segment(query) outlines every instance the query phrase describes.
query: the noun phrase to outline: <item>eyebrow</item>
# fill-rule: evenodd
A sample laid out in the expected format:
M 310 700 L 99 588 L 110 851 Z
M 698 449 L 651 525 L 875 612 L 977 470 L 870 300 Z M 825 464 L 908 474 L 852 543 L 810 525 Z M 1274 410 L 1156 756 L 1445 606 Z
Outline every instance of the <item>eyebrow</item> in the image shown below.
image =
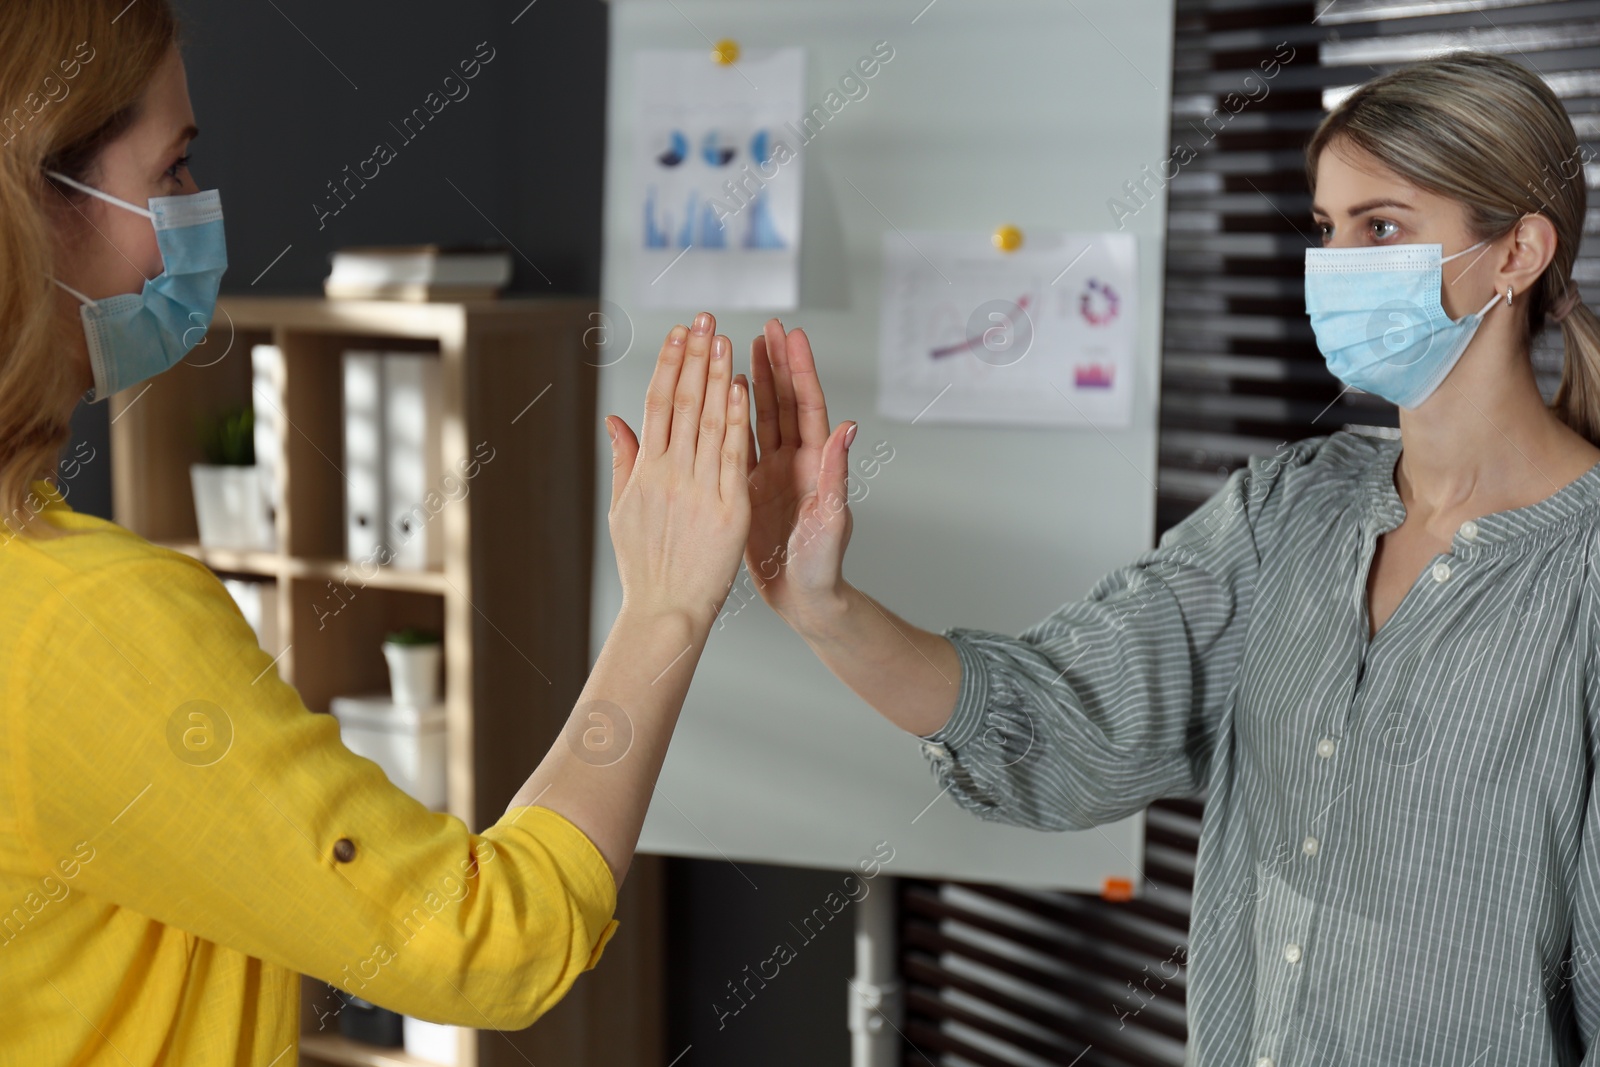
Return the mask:
M 1381 207 L 1396 208 L 1407 211 L 1416 210 L 1410 205 L 1400 201 L 1389 199 L 1376 199 L 1353 206 L 1348 212 L 1351 217 L 1358 216 L 1368 211 Z M 1328 216 L 1329 212 L 1314 203 L 1310 208 L 1311 214 Z
M 199 136 L 200 131 L 197 126 L 190 124 L 180 131 L 170 144 L 169 147 L 175 147 L 180 144 L 187 141 L 191 141 Z

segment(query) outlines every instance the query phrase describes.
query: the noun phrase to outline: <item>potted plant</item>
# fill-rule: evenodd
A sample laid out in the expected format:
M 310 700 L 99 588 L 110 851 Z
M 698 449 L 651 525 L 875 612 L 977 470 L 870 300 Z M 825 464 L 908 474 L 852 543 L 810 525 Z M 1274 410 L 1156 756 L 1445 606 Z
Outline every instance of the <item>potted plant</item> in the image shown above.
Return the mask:
M 253 413 L 249 407 L 232 407 L 213 417 L 203 416 L 197 420 L 197 431 L 206 462 L 190 466 L 200 543 L 208 547 L 272 549 L 275 539 L 255 461 Z
M 440 667 L 442 659 L 441 636 L 431 631 L 414 627 L 404 629 L 387 634 L 383 646 L 390 673 L 392 700 L 397 704 L 426 708 L 437 704 L 440 698 Z

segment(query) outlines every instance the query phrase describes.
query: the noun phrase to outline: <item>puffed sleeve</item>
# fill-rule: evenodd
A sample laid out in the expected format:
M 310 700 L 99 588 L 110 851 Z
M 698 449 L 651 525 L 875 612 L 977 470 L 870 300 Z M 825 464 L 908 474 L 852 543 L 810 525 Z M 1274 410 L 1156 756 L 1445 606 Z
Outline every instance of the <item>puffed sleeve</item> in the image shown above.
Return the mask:
M 959 626 L 943 632 L 957 651 L 962 674 L 956 706 L 945 726 L 923 737 L 923 750 L 936 778 L 958 804 L 984 819 L 1041 830 L 1082 830 L 1135 813 L 1161 797 L 1196 794 L 1204 787 L 1228 695 L 1236 674 L 1260 565 L 1262 539 L 1269 535 L 1285 472 L 1304 464 L 1328 437 L 1303 439 L 1271 456 L 1252 456 L 1207 502 L 1161 537 L 1158 546 L 1098 580 L 1085 599 L 1067 603 L 1017 636 Z
M 595 964 L 613 931 L 617 887 L 594 843 L 566 818 L 544 807 L 518 807 L 480 834 L 452 815 L 432 812 L 388 781 L 378 765 L 345 749 L 334 717 L 311 712 L 277 672 L 223 585 L 199 562 L 165 551 L 135 562 L 57 578 L 36 611 L 9 683 L 13 726 L 14 769 L 24 836 L 41 864 L 92 840 L 95 859 L 79 868 L 77 889 L 209 940 L 326 981 L 384 1007 L 437 1022 L 505 1029 L 526 1027 L 562 998 L 579 974 Z

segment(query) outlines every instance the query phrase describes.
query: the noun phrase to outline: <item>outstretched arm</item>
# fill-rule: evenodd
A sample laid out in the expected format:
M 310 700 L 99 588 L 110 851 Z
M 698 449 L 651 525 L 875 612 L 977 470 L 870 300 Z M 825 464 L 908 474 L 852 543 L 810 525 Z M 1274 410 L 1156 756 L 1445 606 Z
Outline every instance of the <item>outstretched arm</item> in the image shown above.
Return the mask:
M 714 333 L 713 317 L 702 312 L 691 329 L 675 326 L 664 343 L 647 393 L 641 439 L 619 417 L 607 416 L 613 444 L 613 481 L 609 521 L 623 592 L 623 607 L 560 737 L 513 799 L 509 809 L 536 803 L 566 816 L 598 846 L 620 887 L 631 861 L 648 805 L 697 662 L 735 575 L 749 520 L 745 449 L 749 438 L 748 402 L 742 382 L 734 378 L 730 339 Z
M 1124 816 L 1159 797 L 1197 792 L 1205 783 L 1246 631 L 1260 562 L 1255 530 L 1285 467 L 1307 462 L 1319 439 L 1299 443 L 1287 458 L 1256 458 L 1152 550 L 1102 578 L 1086 598 L 1066 604 L 1019 636 L 956 628 L 937 634 L 912 625 L 843 579 L 842 560 L 852 528 L 846 477 L 851 423 L 831 429 L 808 339 L 771 321 L 751 349 L 759 457 L 751 473 L 751 532 L 745 560 L 763 596 L 842 681 L 891 722 L 927 741 L 923 749 L 957 802 L 986 818 L 1043 829 L 1083 828 Z

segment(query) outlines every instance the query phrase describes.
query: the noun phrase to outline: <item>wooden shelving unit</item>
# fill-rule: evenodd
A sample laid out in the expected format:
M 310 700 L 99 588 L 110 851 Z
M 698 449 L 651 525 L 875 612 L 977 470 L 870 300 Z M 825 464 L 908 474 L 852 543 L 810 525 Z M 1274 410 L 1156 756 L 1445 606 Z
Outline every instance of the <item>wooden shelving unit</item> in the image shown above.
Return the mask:
M 115 518 L 121 526 L 198 558 L 219 573 L 271 582 L 281 648 L 268 649 L 311 711 L 326 713 L 333 696 L 385 690 L 389 682 L 380 646 L 384 632 L 413 624 L 444 633 L 449 810 L 477 831 L 492 824 L 556 737 L 587 677 L 594 507 L 595 370 L 581 342 L 595 307 L 593 299 L 548 298 L 449 303 L 326 300 L 319 298 L 224 297 L 204 344 L 166 374 L 110 398 Z M 429 518 L 444 541 L 444 564 L 434 571 L 361 570 L 345 558 L 341 353 L 348 349 L 434 352 L 442 362 L 442 466 L 466 488 Z M 582 977 L 564 1002 L 524 1032 L 461 1032 L 459 1067 L 522 1067 L 529 1062 L 576 1067 L 663 1067 L 662 861 L 636 857 L 617 907 L 621 925 L 598 968 Z M 275 517 L 278 551 L 228 551 L 199 546 L 188 468 L 202 459 L 193 429 L 197 415 L 249 403 L 277 405 L 284 434 L 276 466 L 283 504 Z M 331 996 L 323 982 L 307 976 L 302 983 L 302 1063 L 414 1066 L 424 1061 L 346 1040 L 322 1023 Z M 277 344 L 284 370 L 271 395 L 252 398 L 251 345 Z M 489 453 L 472 479 L 461 477 L 459 462 Z

